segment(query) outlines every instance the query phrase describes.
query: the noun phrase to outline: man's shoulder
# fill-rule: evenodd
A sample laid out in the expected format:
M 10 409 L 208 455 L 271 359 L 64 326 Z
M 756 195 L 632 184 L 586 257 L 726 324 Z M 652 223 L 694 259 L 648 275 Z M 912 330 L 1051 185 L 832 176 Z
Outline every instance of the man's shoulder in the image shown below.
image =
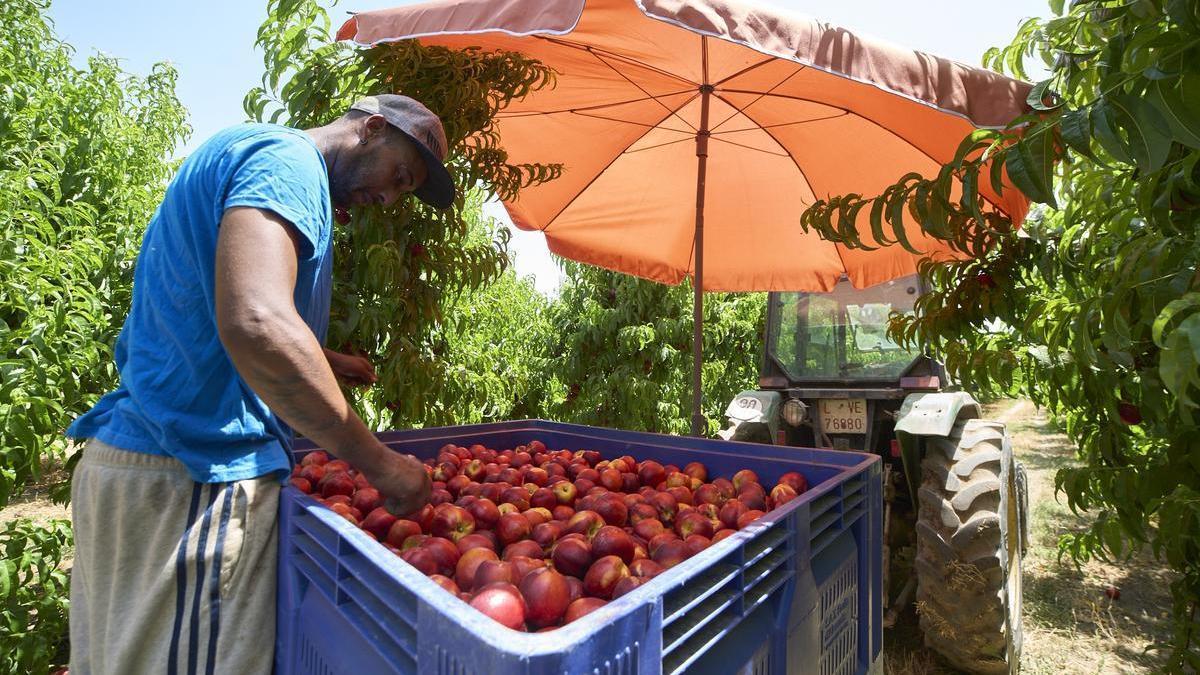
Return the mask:
M 219 155 L 245 157 L 259 153 L 280 155 L 288 161 L 300 161 L 307 160 L 322 164 L 320 154 L 315 144 L 303 131 L 280 125 L 264 123 L 245 123 L 228 127 L 216 133 L 197 149 L 197 154 Z

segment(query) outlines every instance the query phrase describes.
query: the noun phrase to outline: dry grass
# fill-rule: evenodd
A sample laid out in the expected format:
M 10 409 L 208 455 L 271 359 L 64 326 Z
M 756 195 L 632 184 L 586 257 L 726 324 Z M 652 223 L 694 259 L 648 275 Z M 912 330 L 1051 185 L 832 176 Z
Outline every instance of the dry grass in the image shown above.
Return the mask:
M 1076 516 L 1054 497 L 1054 472 L 1074 462 L 1071 443 L 1030 403 L 1008 401 L 989 406 L 988 418 L 1006 421 L 1018 459 L 1024 463 L 1029 479 L 1031 518 L 1031 543 L 1024 564 L 1024 647 L 1021 672 L 1026 675 L 1108 675 L 1151 672 L 1163 663 L 1160 655 L 1146 648 L 1170 637 L 1170 574 L 1145 551 L 1122 563 L 1089 562 L 1077 568 L 1068 558 L 1060 562 L 1056 543 L 1062 534 L 1079 529 L 1089 522 L 1088 516 Z M 924 649 L 911 607 L 901 618 L 899 625 L 885 635 L 887 672 L 899 675 L 936 675 L 957 673 Z M 1111 585 L 1121 590 L 1120 600 L 1108 600 L 1104 590 Z

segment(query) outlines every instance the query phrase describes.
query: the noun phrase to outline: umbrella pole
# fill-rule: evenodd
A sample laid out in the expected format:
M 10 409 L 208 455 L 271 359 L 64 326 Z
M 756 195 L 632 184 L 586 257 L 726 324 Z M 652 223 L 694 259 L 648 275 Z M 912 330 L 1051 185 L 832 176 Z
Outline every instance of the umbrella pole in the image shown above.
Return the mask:
M 706 425 L 702 410 L 703 318 L 703 251 L 704 217 L 708 144 L 710 134 L 708 125 L 710 97 L 713 91 L 713 85 L 705 84 L 700 87 L 701 99 L 700 127 L 696 137 L 696 153 L 698 162 L 695 221 L 695 247 L 693 283 L 694 287 L 693 348 L 693 370 L 692 377 L 693 399 L 691 423 L 691 435 L 700 437 Z

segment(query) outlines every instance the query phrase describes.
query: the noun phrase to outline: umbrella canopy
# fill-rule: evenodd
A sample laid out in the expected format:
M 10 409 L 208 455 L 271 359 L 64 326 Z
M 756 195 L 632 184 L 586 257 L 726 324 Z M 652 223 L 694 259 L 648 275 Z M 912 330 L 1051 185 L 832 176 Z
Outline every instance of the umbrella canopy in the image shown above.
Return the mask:
M 818 198 L 855 193 L 874 197 L 908 171 L 934 176 L 974 128 L 1003 126 L 1025 112 L 1029 85 L 992 72 L 854 35 L 846 30 L 776 10 L 728 0 L 441 0 L 354 15 L 337 35 L 363 45 L 414 38 L 431 45 L 521 52 L 557 70 L 557 85 L 514 103 L 499 115 L 498 130 L 512 162 L 563 164 L 562 178 L 524 190 L 506 208 L 518 228 L 543 231 L 551 251 L 569 258 L 672 285 L 691 275 L 695 286 L 692 432 L 702 428 L 700 375 L 703 291 L 830 290 L 844 274 L 859 288 L 915 273 L 919 258 L 897 246 L 866 250 L 845 248 L 799 228 L 801 213 Z M 1019 224 L 1029 204 L 1016 188 L 997 195 L 989 185 L 979 187 L 984 200 Z M 916 234 L 911 243 L 935 258 L 955 255 L 941 242 Z M 866 210 L 858 227 L 865 241 L 871 241 Z
M 918 258 L 897 245 L 865 252 L 830 243 L 798 227 L 801 213 L 817 198 L 852 193 L 875 196 L 909 170 L 933 177 L 974 127 L 1001 127 L 1024 112 L 1029 85 L 992 72 L 855 35 L 846 30 L 770 8 L 719 0 L 471 0 L 427 3 L 356 14 L 338 33 L 363 45 L 416 37 L 424 44 L 519 51 L 557 70 L 557 87 L 533 93 L 500 113 L 499 132 L 512 162 L 563 163 L 562 178 L 524 190 L 517 201 L 505 205 L 518 228 L 543 231 L 550 249 L 565 257 L 673 285 L 696 273 L 697 137 L 707 129 L 707 170 L 704 209 L 702 289 L 712 291 L 831 290 L 843 273 L 859 288 L 916 272 Z M 982 196 L 1019 223 L 1028 203 L 1016 189 L 997 195 L 981 185 Z M 952 255 L 946 245 L 917 235 L 912 244 L 934 255 Z M 866 212 L 859 231 L 870 241 Z

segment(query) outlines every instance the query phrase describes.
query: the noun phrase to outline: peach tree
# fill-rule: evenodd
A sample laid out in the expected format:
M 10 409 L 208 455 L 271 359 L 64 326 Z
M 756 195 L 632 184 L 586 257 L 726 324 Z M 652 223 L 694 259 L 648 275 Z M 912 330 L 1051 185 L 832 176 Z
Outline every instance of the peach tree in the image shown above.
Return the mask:
M 986 64 L 1027 80 L 1026 61 L 1037 60 L 1050 76 L 1036 85 L 1027 100 L 1033 112 L 1004 130 L 978 132 L 963 142 L 959 155 L 935 177 L 907 176 L 879 196 L 834 196 L 806 212 L 802 225 L 853 246 L 907 245 L 903 215 L 970 256 L 966 261 L 923 264 L 922 272 L 934 290 L 919 301 L 915 316 L 892 320 L 895 337 L 926 346 L 941 356 L 953 375 L 977 391 L 1021 392 L 1057 416 L 1078 448 L 1079 465 L 1059 470 L 1055 485 L 1073 510 L 1094 512 L 1094 522 L 1060 541 L 1060 551 L 1082 561 L 1092 556 L 1118 560 L 1146 546 L 1173 569 L 1174 635 L 1168 669 L 1190 672 L 1200 668 L 1200 357 L 1200 21 L 1200 4 L 1190 0 L 1074 0 L 1051 0 L 1052 18 L 1027 21 L 1009 46 L 986 53 Z M 988 180 L 999 189 L 1003 171 L 1037 206 L 1019 234 L 1009 219 L 980 200 L 977 186 Z M 858 214 L 865 214 L 874 235 L 862 240 L 850 228 Z M 961 180 L 962 191 L 950 190 L 954 178 Z
M 31 488 L 48 488 L 58 501 L 67 497 L 59 470 L 70 463 L 71 449 L 61 432 L 117 382 L 111 350 L 129 305 L 137 246 L 175 165 L 168 158 L 188 132 L 184 111 L 175 96 L 175 71 L 159 64 L 145 78 L 125 74 L 114 57 L 92 56 L 82 68 L 72 64 L 73 49 L 56 38 L 46 17 L 46 0 L 14 0 L 0 5 L 0 194 L 0 402 L 0 508 Z M 61 564 L 70 553 L 71 533 L 67 521 L 14 520 L 0 528 L 0 624 L 0 672 L 44 672 L 66 660 L 67 576 Z
M 326 8 L 311 0 L 270 0 L 257 43 L 264 53 L 265 69 L 262 85 L 248 93 L 244 105 L 251 118 L 303 128 L 329 123 L 361 96 L 385 92 L 406 94 L 424 103 L 443 120 L 450 148 L 449 164 L 462 197 L 449 211 L 437 211 L 409 197 L 390 207 L 357 208 L 344 227 L 335 228 L 334 295 L 328 347 L 364 353 L 375 363 L 381 380 L 375 388 L 354 394 L 362 411 L 379 426 L 450 423 L 472 415 L 479 405 L 478 392 L 464 386 L 447 351 L 458 321 L 446 315 L 468 295 L 499 279 L 509 263 L 506 233 L 480 221 L 478 190 L 506 199 L 515 197 L 522 188 L 557 177 L 561 167 L 509 163 L 492 120 L 509 102 L 554 82 L 551 70 L 518 54 L 424 47 L 413 41 L 391 42 L 364 50 L 333 41 Z
M 566 279 L 559 297 L 548 311 L 550 326 L 548 353 L 554 355 L 538 403 L 542 414 L 553 419 L 616 428 L 678 434 L 689 432 L 691 407 L 692 291 L 690 285 L 669 286 L 568 261 L 565 265 Z M 765 294 L 707 293 L 704 306 L 704 338 L 703 391 L 709 436 L 719 428 L 726 404 L 741 390 L 754 387 L 762 347 L 766 305 Z

